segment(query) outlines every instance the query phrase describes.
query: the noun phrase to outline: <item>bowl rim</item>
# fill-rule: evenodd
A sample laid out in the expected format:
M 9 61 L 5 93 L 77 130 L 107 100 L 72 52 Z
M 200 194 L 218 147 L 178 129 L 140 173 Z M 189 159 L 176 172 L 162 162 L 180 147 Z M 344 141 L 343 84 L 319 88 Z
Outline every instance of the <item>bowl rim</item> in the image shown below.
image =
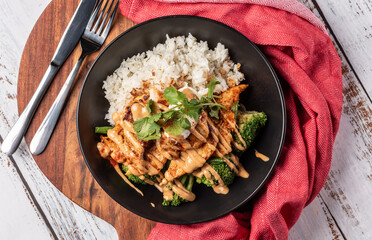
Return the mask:
M 184 224 L 194 224 L 213 220 L 221 217 L 237 209 L 245 204 L 255 196 L 262 188 L 272 174 L 274 169 L 278 162 L 284 145 L 286 132 L 287 117 L 284 94 L 278 77 L 273 67 L 266 57 L 258 47 L 258 46 L 236 29 L 223 23 L 209 18 L 191 15 L 168 15 L 147 20 L 135 25 L 121 33 L 116 37 L 102 49 L 90 67 L 86 74 L 79 93 L 76 111 L 76 127 L 80 150 L 83 156 L 84 161 L 95 180 L 105 192 L 111 198 L 117 203 L 126 209 L 136 214 L 137 215 L 150 220 L 163 223 L 179 225 Z M 174 18 L 192 18 L 204 21 L 209 21 L 218 24 L 235 32 L 244 37 L 259 54 L 269 68 L 270 71 L 274 78 L 276 87 L 277 87 L 279 93 L 281 109 L 283 113 L 282 116 L 282 130 L 280 138 L 279 149 L 275 156 L 271 167 L 262 181 L 254 191 L 241 202 L 227 210 L 213 216 L 186 222 L 181 220 L 171 221 L 161 220 L 145 215 L 133 208 L 123 204 L 103 187 L 102 183 L 91 168 L 83 149 L 80 133 L 79 124 L 79 112 L 81 99 L 86 83 L 91 71 L 97 62 L 107 49 L 123 36 L 133 30 L 149 23 L 166 19 L 171 19 Z

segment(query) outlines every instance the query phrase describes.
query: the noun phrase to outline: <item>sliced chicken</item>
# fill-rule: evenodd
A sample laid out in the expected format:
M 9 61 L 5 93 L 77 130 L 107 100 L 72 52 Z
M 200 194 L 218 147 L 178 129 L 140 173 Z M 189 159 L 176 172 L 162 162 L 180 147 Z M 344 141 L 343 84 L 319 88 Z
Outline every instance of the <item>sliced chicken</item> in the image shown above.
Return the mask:
M 228 109 L 230 109 L 233 105 L 235 103 L 238 101 L 239 101 L 239 95 L 249 86 L 246 84 L 243 84 L 235 86 L 231 88 L 230 88 L 224 92 L 219 95 L 222 98 L 219 98 L 218 97 L 217 102 L 221 104 Z

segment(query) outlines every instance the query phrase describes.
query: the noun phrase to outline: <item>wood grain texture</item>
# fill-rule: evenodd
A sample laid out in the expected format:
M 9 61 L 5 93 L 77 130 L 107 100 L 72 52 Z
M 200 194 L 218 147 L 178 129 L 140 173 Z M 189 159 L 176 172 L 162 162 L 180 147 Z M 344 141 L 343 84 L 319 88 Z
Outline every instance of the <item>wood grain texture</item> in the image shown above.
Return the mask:
M 27 146 L 23 140 L 18 150 L 13 156 L 13 162 L 8 156 L 1 157 L 1 167 L 0 181 L 5 184 L 9 181 L 13 183 L 1 189 L 2 201 L 0 205 L 0 227 L 1 239 L 28 239 L 32 237 L 36 239 L 43 239 L 48 238 L 46 231 L 54 232 L 54 236 L 49 239 L 99 239 L 106 240 L 119 239 L 116 231 L 111 225 L 83 209 L 75 204 L 54 187 L 39 169 L 28 150 Z M 0 134 L 3 139 L 18 116 L 16 96 L 17 90 L 17 74 L 23 48 L 30 32 L 38 17 L 47 5 L 49 0 L 26 1 L 22 0 L 0 0 L 0 118 Z M 46 226 L 49 221 L 49 229 L 43 230 L 42 226 Z M 30 198 L 30 201 L 23 201 L 22 198 Z M 36 217 L 44 214 L 44 218 Z M 21 190 L 16 186 L 23 186 Z M 19 170 L 14 172 L 15 168 Z M 22 228 L 18 229 L 21 224 Z
M 323 188 L 319 194 L 330 212 L 345 238 L 350 239 L 372 239 L 372 232 L 370 228 L 372 224 L 372 213 L 370 210 L 370 204 L 369 197 L 372 193 L 372 117 L 372 103 L 364 89 L 368 89 L 368 85 L 363 81 L 359 81 L 357 69 L 354 65 L 352 61 L 349 62 L 344 54 L 350 51 L 349 47 L 338 45 L 339 36 L 333 35 L 334 26 L 328 25 L 329 34 L 342 61 L 343 85 L 343 110 L 338 134 L 334 145 L 332 165 L 329 176 Z M 305 5 L 313 11 L 320 19 L 324 20 L 315 5 L 310 1 L 304 0 Z M 354 25 L 350 28 L 358 29 L 359 23 L 350 15 L 348 17 L 350 21 L 346 24 Z M 327 5 L 323 5 L 324 1 L 317 1 L 321 10 L 325 15 L 329 10 Z M 343 28 L 346 23 L 342 15 L 336 24 L 338 28 Z M 336 5 L 355 5 L 358 1 L 341 1 Z M 343 35 L 350 35 L 353 31 L 344 28 Z M 369 48 L 372 52 L 372 47 L 364 42 L 363 49 Z M 372 19 L 372 11 L 367 11 L 370 13 L 364 12 Z M 368 77 L 371 78 L 371 72 Z M 368 28 L 365 32 L 369 32 Z
M 121 239 L 145 239 L 155 223 L 144 219 L 126 210 L 109 197 L 100 187 L 93 178 L 86 165 L 80 152 L 76 130 L 76 106 L 81 84 L 89 67 L 99 53 L 94 53 L 87 57 L 75 81 L 75 85 L 71 93 L 48 146 L 44 153 L 34 157 L 39 167 L 50 181 L 69 198 L 80 206 L 114 225 Z M 48 6 L 40 17 L 31 33 L 24 49 L 21 61 L 18 80 L 18 106 L 20 113 L 29 101 L 45 71 L 63 32 L 79 1 L 55 0 Z M 40 105 L 26 136 L 26 141 L 29 143 L 53 102 L 73 66 L 80 54 L 80 48 L 76 48 L 57 75 Z M 133 25 L 133 22 L 118 14 L 106 43 Z
M 35 237 L 40 240 L 49 239 L 53 237 L 52 233 L 50 231 L 31 197 L 29 192 L 22 183 L 21 179 L 12 163 L 5 154 L 0 153 L 0 188 L 2 192 L 7 194 L 0 194 L 0 209 L 1 213 L 0 220 L 1 221 L 0 228 L 0 239 L 27 239 L 30 230 L 35 231 Z M 24 226 L 25 231 L 19 231 L 19 226 Z M 13 210 L 18 209 L 18 212 Z
M 344 239 L 342 235 L 340 230 L 328 210 L 320 196 L 317 196 L 314 200 L 309 206 L 305 208 L 300 217 L 298 221 L 289 233 L 289 240 L 312 239 L 325 239 L 342 240 Z
M 372 73 L 372 22 L 372 2 L 369 0 L 318 0 L 317 3 L 321 9 L 327 22 L 338 42 L 342 48 L 355 72 L 370 98 L 372 98 L 372 83 L 371 79 Z
M 321 193 L 322 198 L 318 198 L 305 209 L 300 219 L 290 232 L 290 239 L 343 239 L 340 235 L 344 234 L 349 239 L 366 239 L 372 232 L 368 226 L 372 225 L 368 199 L 371 194 L 371 182 L 365 180 L 371 178 L 370 154 L 371 150 L 371 110 L 371 106 L 363 89 L 371 85 L 371 74 L 368 70 L 371 61 L 365 61 L 365 55 L 371 48 L 371 44 L 358 35 L 350 33 L 350 29 L 360 31 L 361 35 L 370 33 L 369 23 L 365 19 L 372 18 L 372 13 L 366 10 L 363 11 L 364 17 L 363 21 L 359 18 L 358 11 L 349 11 L 358 5 L 363 9 L 369 2 L 356 0 L 346 1 L 334 1 L 335 8 L 329 8 L 328 0 L 319 0 L 318 3 L 336 35 L 352 65 L 349 66 L 344 55 L 338 50 L 344 64 L 344 89 L 345 93 L 344 106 L 348 108 L 342 115 L 342 121 L 335 145 L 331 179 Z M 1 6 L 0 31 L 0 133 L 3 138 L 17 118 L 16 90 L 18 65 L 21 53 L 25 40 L 38 15 L 49 0 L 22 1 L 18 0 L 0 0 Z M 65 198 L 59 191 L 54 188 L 42 174 L 33 160 L 24 141 L 14 158 L 29 186 L 51 224 L 58 237 L 66 239 L 115 239 L 116 233 L 107 224 L 76 206 Z M 16 216 L 20 216 L 22 208 L 13 208 L 7 199 L 6 204 Z M 313 10 L 315 14 L 319 14 L 310 0 L 300 0 Z M 5 174 L 0 176 L 9 176 L 13 182 L 20 181 L 16 174 Z M 24 197 L 25 191 L 21 194 L 14 191 L 9 191 L 9 195 Z M 8 220 L 0 217 L 0 229 L 6 231 L 3 223 Z M 365 80 L 361 79 L 361 85 L 351 67 L 355 69 L 359 79 L 363 75 Z M 31 228 L 26 227 L 22 230 L 33 235 Z M 5 164 L 0 164 L 0 168 L 15 169 Z M 120 229 L 131 228 L 131 226 L 123 223 Z M 35 222 L 42 221 L 38 218 L 33 218 Z M 336 236 L 332 235 L 332 231 L 336 231 Z M 362 68 L 355 68 L 355 63 Z M 3 214 L 4 205 L 0 209 Z M 33 59 L 38 62 L 43 59 Z M 368 29 L 361 29 L 361 25 Z M 335 28 L 340 29 L 336 33 Z M 71 69 L 73 62 L 68 68 Z M 47 104 L 51 105 L 52 100 Z

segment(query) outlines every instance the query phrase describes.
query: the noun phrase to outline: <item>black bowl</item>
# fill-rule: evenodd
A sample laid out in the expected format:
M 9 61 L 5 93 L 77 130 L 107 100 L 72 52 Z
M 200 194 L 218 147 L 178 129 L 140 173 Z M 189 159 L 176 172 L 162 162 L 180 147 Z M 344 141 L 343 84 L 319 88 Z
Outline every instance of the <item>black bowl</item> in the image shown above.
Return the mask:
M 212 220 L 230 212 L 248 201 L 263 185 L 272 171 L 279 157 L 284 141 L 286 118 L 284 100 L 279 81 L 273 69 L 268 61 L 258 48 L 249 40 L 236 30 L 219 22 L 204 18 L 192 16 L 168 16 L 147 21 L 137 25 L 121 34 L 106 47 L 92 65 L 85 79 L 80 95 L 77 110 L 77 127 L 80 146 L 86 163 L 94 177 L 106 193 L 125 208 L 141 216 L 155 221 L 174 224 L 190 224 Z M 144 192 L 144 198 L 124 182 L 107 160 L 101 158 L 96 148 L 99 136 L 94 133 L 94 127 L 108 125 L 104 118 L 109 106 L 102 89 L 103 81 L 119 67 L 123 59 L 153 48 L 156 44 L 165 42 L 167 33 L 170 37 L 181 35 L 186 35 L 190 33 L 200 40 L 207 41 L 210 48 L 214 48 L 219 41 L 228 48 L 232 61 L 241 63 L 241 70 L 244 74 L 249 87 L 241 96 L 241 102 L 250 110 L 264 111 L 268 116 L 268 123 L 262 131 L 255 143 L 240 159 L 250 175 L 247 179 L 237 178 L 230 188 L 229 194 L 221 195 L 214 193 L 212 189 L 195 183 L 194 191 L 197 199 L 193 202 L 184 204 L 178 207 L 162 207 L 162 195 L 154 186 L 138 186 Z M 271 158 L 267 163 L 254 156 L 254 148 Z M 151 201 L 156 207 L 150 206 Z

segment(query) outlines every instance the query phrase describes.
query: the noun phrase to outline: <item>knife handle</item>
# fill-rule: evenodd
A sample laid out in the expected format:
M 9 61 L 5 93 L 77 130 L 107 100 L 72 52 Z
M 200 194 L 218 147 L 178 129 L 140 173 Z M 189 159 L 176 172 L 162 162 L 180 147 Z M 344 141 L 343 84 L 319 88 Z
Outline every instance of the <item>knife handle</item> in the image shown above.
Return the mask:
M 53 104 L 47 114 L 33 138 L 30 144 L 30 150 L 32 154 L 37 155 L 41 154 L 45 149 L 49 141 L 55 127 L 58 119 L 61 113 L 69 92 L 71 88 L 75 78 L 80 68 L 85 56 L 81 56 L 70 73 L 59 93 Z
M 10 155 L 14 153 L 18 147 L 27 129 L 38 106 L 43 96 L 55 75 L 59 68 L 59 67 L 51 64 L 48 68 L 41 81 L 39 85 L 28 104 L 4 140 L 2 144 L 1 151 L 6 154 Z

